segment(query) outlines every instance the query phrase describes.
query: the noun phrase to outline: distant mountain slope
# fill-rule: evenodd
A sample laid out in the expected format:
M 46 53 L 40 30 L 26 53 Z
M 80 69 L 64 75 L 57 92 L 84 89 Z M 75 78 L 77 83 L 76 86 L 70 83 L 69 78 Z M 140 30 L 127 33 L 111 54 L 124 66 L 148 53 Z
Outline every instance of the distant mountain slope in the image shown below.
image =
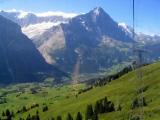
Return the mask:
M 111 66 L 119 63 L 123 61 L 127 61 L 133 59 L 133 52 L 135 47 L 133 43 L 139 44 L 143 46 L 142 48 L 146 49 L 151 52 L 145 53 L 145 58 L 148 62 L 153 61 L 159 59 L 160 55 L 157 51 L 159 50 L 158 45 L 159 45 L 160 37 L 158 36 L 152 36 L 141 34 L 136 33 L 135 40 L 132 40 L 133 29 L 129 26 L 124 23 L 118 23 L 111 18 L 102 8 L 98 7 L 87 13 L 73 18 L 67 23 L 63 24 L 63 23 L 46 31 L 46 32 L 34 39 L 33 41 L 48 63 L 54 64 L 64 70 L 68 72 L 73 72 L 77 63 L 78 58 L 79 60 L 79 73 L 89 73 L 100 72 L 107 68 Z
M 76 16 L 76 14 L 66 13 L 59 12 L 59 14 L 55 12 L 55 13 L 50 12 L 48 13 L 40 13 L 42 14 L 31 13 L 23 11 L 18 11 L 14 10 L 16 11 L 0 11 L 0 15 L 1 15 L 6 18 L 11 20 L 16 23 L 20 25 L 23 33 L 25 33 L 28 37 L 33 39 L 34 38 L 39 35 L 40 35 L 48 29 L 61 23 L 65 23 L 68 22 L 69 19 L 71 19 L 71 17 Z
M 43 75 L 51 73 L 56 77 L 60 77 L 64 75 L 64 73 L 59 71 L 59 70 L 50 65 L 46 63 L 44 58 L 41 55 L 34 45 L 31 41 L 31 40 L 27 38 L 24 34 L 22 34 L 20 26 L 19 26 L 15 23 L 1 16 L 0 17 L 0 83 L 20 82 L 27 82 L 41 80 Z

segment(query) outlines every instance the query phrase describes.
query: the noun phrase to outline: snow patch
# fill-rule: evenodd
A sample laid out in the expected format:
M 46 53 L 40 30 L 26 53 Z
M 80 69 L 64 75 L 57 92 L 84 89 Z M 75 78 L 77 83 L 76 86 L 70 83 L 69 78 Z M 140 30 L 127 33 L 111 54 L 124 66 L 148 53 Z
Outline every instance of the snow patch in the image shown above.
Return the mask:
M 97 17 L 100 13 L 100 8 L 98 7 L 94 9 L 94 13 Z
M 66 23 L 67 22 L 59 21 L 57 22 L 44 22 L 36 24 L 32 24 L 28 26 L 26 26 L 22 28 L 22 32 L 28 36 L 30 38 L 32 38 L 38 35 L 41 35 L 42 34 L 47 30 L 54 26 L 56 26 L 62 23 Z
M 118 26 L 120 26 L 126 29 L 127 29 L 127 25 L 123 22 L 119 23 L 118 22 Z
M 132 34 L 132 32 L 130 28 L 125 24 L 127 23 L 122 22 L 117 24 L 119 25 L 118 26 L 124 29 L 126 33 L 127 32 L 131 34 Z
M 88 26 L 86 25 L 85 21 L 81 21 L 82 26 L 88 31 L 90 30 Z

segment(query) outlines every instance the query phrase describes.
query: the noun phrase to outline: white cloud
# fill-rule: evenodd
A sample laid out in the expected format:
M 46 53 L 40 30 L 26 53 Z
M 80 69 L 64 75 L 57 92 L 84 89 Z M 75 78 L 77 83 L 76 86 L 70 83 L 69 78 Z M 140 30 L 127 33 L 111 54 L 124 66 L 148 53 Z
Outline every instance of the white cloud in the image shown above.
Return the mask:
M 67 13 L 59 11 L 54 11 L 56 12 L 52 11 L 47 11 L 49 12 L 37 13 L 36 14 L 36 15 L 41 17 L 54 16 L 63 16 L 65 18 L 71 18 L 76 16 L 79 14 L 73 13 Z
M 18 11 L 21 13 L 18 15 L 18 19 L 19 17 L 20 19 L 26 17 L 28 14 L 29 13 L 22 10 Z
M 18 12 L 19 14 L 18 18 L 21 18 L 19 19 L 23 18 L 29 14 L 27 13 L 31 13 L 34 14 L 39 17 L 43 17 L 56 16 L 61 16 L 65 18 L 72 18 L 78 15 L 77 13 L 70 13 L 59 11 L 50 11 L 46 12 L 36 13 L 30 11 L 18 10 L 14 8 L 9 10 L 5 10 L 3 11 L 10 12 Z
M 16 10 L 14 7 L 13 9 L 5 10 L 3 11 L 8 12 L 13 13 L 11 12 L 16 13 L 18 13 L 18 16 L 16 16 L 20 19 L 23 18 L 29 14 L 27 13 L 31 13 L 32 12 L 28 12 L 23 10 Z

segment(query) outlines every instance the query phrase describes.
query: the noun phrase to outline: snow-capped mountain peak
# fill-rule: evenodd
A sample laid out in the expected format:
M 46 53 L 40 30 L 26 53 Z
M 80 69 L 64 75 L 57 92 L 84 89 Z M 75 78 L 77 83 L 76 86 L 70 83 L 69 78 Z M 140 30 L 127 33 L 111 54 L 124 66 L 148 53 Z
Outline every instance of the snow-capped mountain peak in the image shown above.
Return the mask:
M 104 12 L 103 8 L 99 7 L 97 7 L 93 9 L 92 12 L 93 12 L 95 16 L 99 16 L 102 12 Z
M 96 7 L 94 10 L 94 14 L 97 15 L 101 14 L 100 13 L 100 7 Z

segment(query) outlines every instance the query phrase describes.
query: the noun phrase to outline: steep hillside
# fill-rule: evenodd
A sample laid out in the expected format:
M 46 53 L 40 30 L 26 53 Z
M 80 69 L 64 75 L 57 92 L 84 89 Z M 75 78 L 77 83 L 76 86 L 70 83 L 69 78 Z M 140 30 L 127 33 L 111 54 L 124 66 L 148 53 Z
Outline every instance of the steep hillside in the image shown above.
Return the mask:
M 24 94 L 17 95 L 15 91 L 7 95 L 7 99 L 8 103 L 0 105 L 0 112 L 7 108 L 15 112 L 23 106 L 27 107 L 37 103 L 39 106 L 35 108 L 27 110 L 27 112 L 15 114 L 15 119 L 19 119 L 20 117 L 25 118 L 28 114 L 35 115 L 37 110 L 39 111 L 39 115 L 42 120 L 51 119 L 51 117 L 56 118 L 60 114 L 65 120 L 68 113 L 70 113 L 75 119 L 77 112 L 82 112 L 84 118 L 86 110 L 87 105 L 91 104 L 94 106 L 96 101 L 102 98 L 106 97 L 114 103 L 115 109 L 120 105 L 122 109 L 119 111 L 112 112 L 104 114 L 99 114 L 99 120 L 127 120 L 130 115 L 134 115 L 138 114 L 139 108 L 132 110 L 131 107 L 133 100 L 137 97 L 139 93 L 139 89 L 140 85 L 136 75 L 137 71 L 133 71 L 129 73 L 114 81 L 112 81 L 108 84 L 104 86 L 94 88 L 86 92 L 79 94 L 76 98 L 75 93 L 77 93 L 79 89 L 83 89 L 85 86 L 67 86 L 55 88 L 49 87 L 51 88 L 45 87 L 36 93 L 32 95 L 27 89 L 31 87 L 31 85 L 23 87 Z M 144 97 L 147 105 L 144 108 L 144 116 L 145 120 L 158 120 L 160 117 L 160 104 L 159 106 L 160 96 L 159 92 L 160 90 L 160 75 L 159 77 L 160 69 L 160 62 L 143 67 L 142 67 L 144 90 Z M 48 105 L 48 110 L 42 113 L 42 109 L 44 105 Z M 17 106 L 16 104 L 18 100 L 21 103 Z M 6 89 L 1 89 L 2 94 Z
M 0 84 L 7 83 L 23 82 L 36 81 L 40 81 L 42 76 L 45 74 L 52 73 L 55 77 L 57 76 L 58 77 L 63 76 L 63 72 L 61 72 L 57 69 L 50 65 L 46 63 L 44 58 L 43 58 L 30 39 L 21 32 L 21 28 L 15 23 L 1 16 L 0 17 Z

